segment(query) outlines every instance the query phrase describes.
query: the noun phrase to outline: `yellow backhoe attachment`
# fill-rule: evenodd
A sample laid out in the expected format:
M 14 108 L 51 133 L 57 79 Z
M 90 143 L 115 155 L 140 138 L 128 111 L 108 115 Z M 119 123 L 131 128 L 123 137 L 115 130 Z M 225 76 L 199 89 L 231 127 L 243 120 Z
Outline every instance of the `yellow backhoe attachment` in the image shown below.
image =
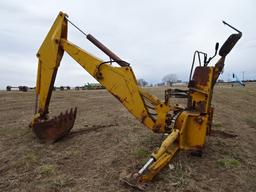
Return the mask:
M 152 180 L 155 175 L 164 167 L 165 167 L 174 156 L 179 149 L 190 150 L 200 156 L 204 146 L 207 134 L 210 132 L 213 115 L 213 109 L 211 103 L 214 86 L 224 66 L 225 59 L 227 55 L 241 37 L 242 33 L 225 22 L 224 23 L 239 33 L 232 34 L 221 47 L 219 53 L 220 58 L 216 64 L 212 66 L 208 66 L 212 58 L 217 55 L 219 44 L 216 44 L 214 56 L 207 59 L 207 54 L 199 51 L 195 51 L 187 90 L 169 89 L 165 90 L 165 100 L 161 101 L 156 97 L 148 93 L 143 89 L 137 85 L 137 81 L 130 64 L 124 61 L 91 35 L 83 33 L 87 39 L 106 54 L 111 59 L 108 61 L 104 61 L 96 57 L 70 42 L 67 38 L 67 24 L 69 22 L 81 31 L 79 28 L 69 21 L 66 14 L 60 12 L 39 50 L 37 55 L 39 60 L 38 67 L 36 94 L 36 104 L 35 115 L 31 124 L 34 132 L 39 139 L 45 142 L 53 142 L 66 135 L 73 127 L 77 112 L 76 108 L 71 110 L 52 119 L 48 118 L 48 109 L 55 79 L 60 62 L 64 52 L 68 53 L 79 64 L 117 99 L 118 99 L 131 114 L 148 128 L 156 133 L 165 133 L 167 136 L 158 149 L 152 153 L 147 163 L 137 172 L 130 177 L 122 179 L 124 182 L 140 189 L 144 189 L 146 183 Z M 187 98 L 187 106 L 171 104 L 170 99 L 175 96 Z M 198 55 L 199 61 L 199 66 L 194 67 L 195 59 Z M 205 62 L 201 63 L 200 55 L 202 54 Z M 119 66 L 112 65 L 113 62 L 117 63 Z

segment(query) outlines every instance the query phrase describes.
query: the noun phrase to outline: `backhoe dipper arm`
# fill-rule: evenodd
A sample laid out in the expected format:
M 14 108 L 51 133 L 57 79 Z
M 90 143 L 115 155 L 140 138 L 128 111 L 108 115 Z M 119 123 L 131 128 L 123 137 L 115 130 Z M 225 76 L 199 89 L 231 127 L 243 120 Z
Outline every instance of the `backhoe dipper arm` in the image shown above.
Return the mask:
M 158 99 L 148 93 L 137 85 L 137 81 L 132 69 L 127 62 L 123 61 L 106 47 L 97 40 L 91 35 L 87 35 L 87 38 L 109 56 L 112 60 L 120 65 L 120 67 L 116 67 L 109 64 L 109 62 L 105 62 L 82 49 L 67 40 L 67 17 L 64 13 L 60 12 L 41 47 L 38 54 L 39 61 L 36 92 L 39 97 L 39 107 L 34 121 L 44 118 L 48 112 L 48 108 L 58 67 L 59 65 L 64 51 L 66 52 L 76 61 L 92 76 L 123 104 L 128 110 L 132 114 L 147 127 L 155 132 L 165 132 L 167 114 L 170 110 L 169 103 L 162 102 Z M 149 112 L 149 106 L 151 111 L 153 110 L 154 114 Z
M 65 14 L 60 12 L 60 15 L 55 21 L 52 27 L 48 33 L 43 43 L 39 49 L 37 56 L 39 60 L 38 63 L 38 67 L 36 87 L 36 94 L 39 99 L 39 109 L 36 105 L 36 112 L 40 112 L 40 116 L 45 116 L 48 112 L 48 108 L 55 79 L 57 73 L 58 67 L 62 58 L 64 51 L 59 45 L 59 39 L 63 38 L 67 38 L 67 22 L 65 19 Z

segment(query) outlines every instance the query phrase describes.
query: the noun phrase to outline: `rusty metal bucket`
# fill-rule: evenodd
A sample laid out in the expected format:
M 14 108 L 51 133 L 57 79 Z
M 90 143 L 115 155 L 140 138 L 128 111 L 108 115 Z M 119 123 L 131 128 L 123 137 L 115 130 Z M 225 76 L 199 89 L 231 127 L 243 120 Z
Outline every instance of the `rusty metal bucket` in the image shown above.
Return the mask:
M 40 141 L 46 143 L 53 143 L 60 139 L 61 138 L 67 135 L 73 127 L 76 118 L 77 108 L 73 109 L 72 107 L 69 112 L 68 109 L 64 114 L 62 113 L 58 116 L 51 119 L 47 119 L 47 120 L 40 118 L 35 121 L 32 125 L 32 129 L 35 134 Z

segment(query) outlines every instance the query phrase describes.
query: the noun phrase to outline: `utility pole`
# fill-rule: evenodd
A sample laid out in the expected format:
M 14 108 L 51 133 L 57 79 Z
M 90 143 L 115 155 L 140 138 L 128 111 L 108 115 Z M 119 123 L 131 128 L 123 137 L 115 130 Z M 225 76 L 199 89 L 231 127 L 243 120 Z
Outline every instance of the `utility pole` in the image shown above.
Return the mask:
M 242 78 L 243 80 L 242 81 L 244 82 L 244 75 L 245 71 L 242 71 Z

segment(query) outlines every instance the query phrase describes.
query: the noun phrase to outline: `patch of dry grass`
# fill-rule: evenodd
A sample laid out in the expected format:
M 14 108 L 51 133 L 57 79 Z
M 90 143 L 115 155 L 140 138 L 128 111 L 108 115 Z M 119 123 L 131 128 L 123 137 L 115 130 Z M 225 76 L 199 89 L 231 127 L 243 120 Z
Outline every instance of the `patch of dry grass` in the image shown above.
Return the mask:
M 220 166 L 228 169 L 240 167 L 240 163 L 241 165 L 240 161 L 231 157 L 224 157 L 224 158 L 217 160 L 217 164 Z
M 72 186 L 74 183 L 73 179 L 71 177 L 62 175 L 60 176 L 59 176 L 53 180 L 49 182 L 49 188 L 55 191 L 62 191 L 63 189 L 63 188 Z
M 41 165 L 39 168 L 39 173 L 43 175 L 51 175 L 55 173 L 56 169 L 55 165 L 49 164 L 43 164 L 45 165 Z

